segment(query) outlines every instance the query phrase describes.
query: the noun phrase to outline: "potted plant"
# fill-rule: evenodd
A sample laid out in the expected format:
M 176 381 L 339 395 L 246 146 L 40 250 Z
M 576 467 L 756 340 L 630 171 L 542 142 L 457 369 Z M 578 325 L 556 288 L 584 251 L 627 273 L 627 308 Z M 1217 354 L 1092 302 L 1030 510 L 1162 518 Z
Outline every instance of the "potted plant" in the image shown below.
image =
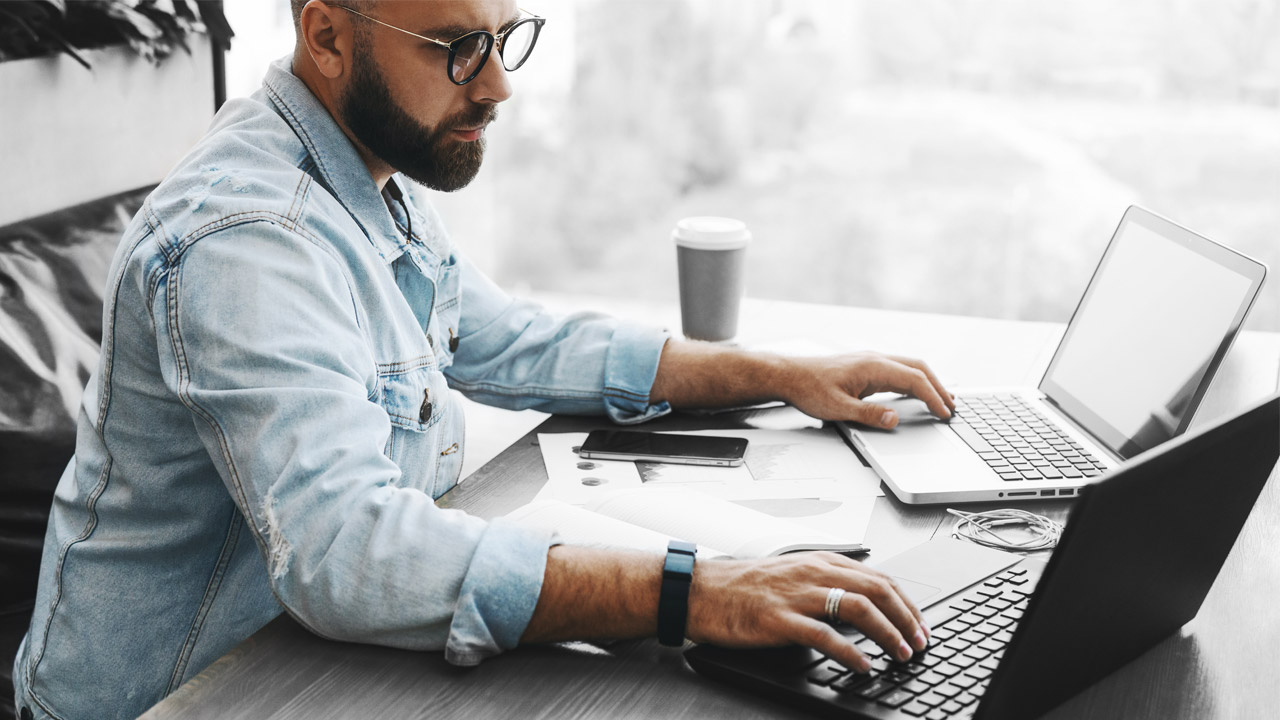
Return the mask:
M 219 3 L 191 0 L 10 0 L 0 3 L 0 127 L 0 157 L 5 161 L 0 176 L 0 225 L 116 193 L 157 183 L 205 130 L 222 97 L 221 54 L 229 45 L 230 33 Z

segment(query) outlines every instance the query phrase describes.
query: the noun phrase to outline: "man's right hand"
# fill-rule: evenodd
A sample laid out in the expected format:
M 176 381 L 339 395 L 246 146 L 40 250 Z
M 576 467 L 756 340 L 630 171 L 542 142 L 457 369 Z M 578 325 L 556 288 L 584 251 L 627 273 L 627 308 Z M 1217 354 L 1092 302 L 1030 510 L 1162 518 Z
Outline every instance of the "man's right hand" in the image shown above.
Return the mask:
M 840 620 L 856 628 L 883 647 L 890 657 L 903 661 L 927 645 L 930 631 L 925 625 L 920 612 L 889 576 L 844 556 L 825 552 L 808 552 L 758 560 L 701 560 L 696 563 L 690 595 L 686 634 L 691 640 L 729 647 L 760 647 L 798 644 L 811 647 L 857 672 L 867 672 L 871 666 L 869 659 L 826 621 L 825 603 L 832 587 L 846 590 L 839 607 Z

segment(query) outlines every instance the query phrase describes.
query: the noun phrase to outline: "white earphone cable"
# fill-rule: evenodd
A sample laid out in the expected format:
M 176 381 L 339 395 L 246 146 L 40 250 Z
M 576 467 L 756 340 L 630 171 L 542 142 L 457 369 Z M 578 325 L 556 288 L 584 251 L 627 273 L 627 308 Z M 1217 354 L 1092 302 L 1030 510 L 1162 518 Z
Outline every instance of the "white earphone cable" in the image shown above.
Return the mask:
M 991 548 L 1022 552 L 1051 549 L 1056 546 L 1063 530 L 1063 525 L 1046 517 L 1018 509 L 1000 509 L 974 513 L 948 508 L 947 512 L 958 518 L 952 530 L 952 536 Z M 1030 538 L 1020 541 L 1014 540 L 992 529 L 1004 526 L 1024 526 L 1031 534 Z

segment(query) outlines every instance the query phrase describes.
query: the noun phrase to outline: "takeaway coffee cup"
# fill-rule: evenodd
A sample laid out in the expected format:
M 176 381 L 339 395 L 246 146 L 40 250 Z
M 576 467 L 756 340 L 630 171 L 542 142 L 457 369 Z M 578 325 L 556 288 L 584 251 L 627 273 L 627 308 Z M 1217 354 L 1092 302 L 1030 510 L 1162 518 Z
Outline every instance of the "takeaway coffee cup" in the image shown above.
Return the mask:
M 730 340 L 736 335 L 740 302 L 745 290 L 745 253 L 752 236 L 743 222 L 735 219 L 716 217 L 691 217 L 678 221 L 672 234 L 677 250 L 678 278 L 683 332 L 687 338 L 714 342 Z

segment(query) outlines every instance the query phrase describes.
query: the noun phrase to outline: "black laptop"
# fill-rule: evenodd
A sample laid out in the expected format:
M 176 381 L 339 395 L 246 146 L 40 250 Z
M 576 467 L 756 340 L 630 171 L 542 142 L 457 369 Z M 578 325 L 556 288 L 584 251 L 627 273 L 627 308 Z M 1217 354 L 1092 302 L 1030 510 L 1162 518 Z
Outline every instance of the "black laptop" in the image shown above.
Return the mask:
M 925 543 L 877 566 L 895 577 L 924 613 L 934 635 L 929 648 L 906 663 L 892 661 L 873 643 L 849 628 L 850 637 L 874 660 L 871 674 L 855 674 L 811 649 L 731 650 L 703 644 L 686 652 L 686 659 L 696 671 L 831 716 L 858 718 L 1031 718 L 1041 715 L 1133 659 L 1179 629 L 1196 615 L 1280 456 L 1280 394 L 1228 420 L 1145 453 L 1084 490 L 1071 513 L 1059 545 L 1047 563 L 944 538 Z

